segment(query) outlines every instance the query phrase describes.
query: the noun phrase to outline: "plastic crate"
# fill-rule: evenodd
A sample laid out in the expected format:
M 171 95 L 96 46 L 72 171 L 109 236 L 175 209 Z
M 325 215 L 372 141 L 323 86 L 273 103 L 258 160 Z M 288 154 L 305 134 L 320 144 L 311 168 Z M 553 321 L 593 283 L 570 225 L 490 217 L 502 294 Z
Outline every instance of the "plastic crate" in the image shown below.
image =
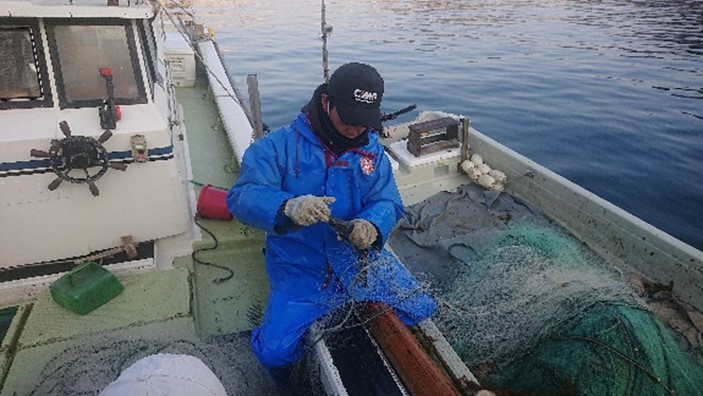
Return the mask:
M 98 264 L 92 262 L 88 262 L 77 267 L 67 273 L 50 285 L 50 292 L 54 301 L 60 305 L 73 312 L 83 315 L 88 313 L 107 302 L 122 292 L 124 287 L 112 273 Z

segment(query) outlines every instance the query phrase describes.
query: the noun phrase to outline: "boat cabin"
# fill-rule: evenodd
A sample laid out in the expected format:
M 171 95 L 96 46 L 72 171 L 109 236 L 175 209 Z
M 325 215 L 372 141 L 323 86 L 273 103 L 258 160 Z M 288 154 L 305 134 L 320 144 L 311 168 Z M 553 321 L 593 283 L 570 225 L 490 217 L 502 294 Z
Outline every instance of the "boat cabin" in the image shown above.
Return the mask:
M 9 1 L 4 4 L 7 14 L 0 15 L 0 220 L 1 268 L 72 259 L 128 245 L 124 250 L 134 255 L 133 247 L 142 243 L 153 251 L 153 241 L 187 232 L 189 225 L 187 198 L 187 165 L 178 152 L 185 145 L 173 88 L 165 83 L 171 68 L 163 60 L 163 49 L 156 46 L 156 35 L 163 34 L 150 4 L 109 5 L 105 0 L 56 1 L 55 8 L 44 1 Z

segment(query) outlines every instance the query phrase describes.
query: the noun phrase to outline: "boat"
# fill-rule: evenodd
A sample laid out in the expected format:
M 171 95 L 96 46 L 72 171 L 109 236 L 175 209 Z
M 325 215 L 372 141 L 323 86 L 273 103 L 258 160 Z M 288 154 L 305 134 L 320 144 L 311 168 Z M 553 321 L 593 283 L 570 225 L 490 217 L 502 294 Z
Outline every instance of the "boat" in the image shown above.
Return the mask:
M 249 108 L 229 76 L 237 65 L 225 66 L 211 30 L 197 23 L 190 11 L 178 4 L 116 0 L 11 0 L 0 2 L 0 248 L 0 303 L 4 327 L 0 359 L 0 395 L 97 394 L 139 358 L 160 353 L 181 353 L 199 357 L 215 372 L 229 394 L 275 394 L 279 391 L 249 350 L 249 332 L 261 319 L 268 292 L 262 252 L 265 234 L 233 220 L 224 205 L 224 194 L 236 178 L 240 161 L 249 144 L 264 133 L 254 94 Z M 493 198 L 507 196 L 526 202 L 623 273 L 635 274 L 686 302 L 692 316 L 703 307 L 703 253 L 644 222 L 504 146 L 471 127 L 467 117 L 428 110 L 411 121 L 386 126 L 382 134 L 405 205 L 412 208 L 443 192 L 471 188 Z M 367 315 L 355 311 L 345 329 L 354 332 L 353 344 L 348 333 L 328 331 L 340 324 L 321 323 L 312 330 L 303 381 L 311 394 L 437 394 L 437 389 L 448 389 L 446 394 L 473 394 L 484 389 L 442 329 L 442 323 L 427 319 L 415 328 L 400 327 L 389 312 Z M 113 294 L 92 305 L 76 294 L 73 303 L 61 302 L 63 283 L 81 276 L 113 287 Z M 430 278 L 443 276 L 436 270 L 422 268 L 417 271 Z M 389 246 L 401 259 L 408 254 L 401 247 Z M 479 164 L 493 169 L 490 180 L 488 171 L 476 174 Z M 95 291 L 86 284 L 81 292 Z

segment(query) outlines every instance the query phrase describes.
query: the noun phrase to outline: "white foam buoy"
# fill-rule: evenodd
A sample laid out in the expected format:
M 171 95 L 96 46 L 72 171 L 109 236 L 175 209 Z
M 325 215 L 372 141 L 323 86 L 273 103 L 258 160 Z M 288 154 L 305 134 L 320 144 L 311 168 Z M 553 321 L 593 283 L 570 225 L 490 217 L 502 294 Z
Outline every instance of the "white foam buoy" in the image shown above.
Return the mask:
M 481 174 L 478 178 L 477 183 L 478 181 L 478 184 L 485 188 L 490 189 L 496 181 L 491 177 L 486 174 Z
M 491 186 L 490 190 L 493 191 L 500 192 L 504 191 L 504 184 L 502 183 L 496 182 Z
M 460 168 L 466 173 L 473 182 L 489 190 L 493 191 L 502 192 L 507 181 L 507 177 L 504 172 L 491 168 L 483 159 L 479 154 L 472 154 L 469 160 L 465 160 L 460 164 Z
M 484 163 L 477 166 L 477 167 L 482 174 L 486 174 L 487 175 L 491 170 L 490 166 Z
M 481 176 L 481 172 L 475 167 L 474 167 L 469 170 L 468 175 L 471 180 L 475 182 L 477 182 L 480 176 Z
M 484 163 L 482 158 L 481 156 L 477 154 L 473 154 L 470 159 L 476 166 L 480 165 Z
M 475 166 L 475 164 L 469 160 L 464 160 L 461 164 L 461 169 L 468 175 L 470 170 L 474 168 Z
M 495 169 L 491 169 L 488 173 L 489 176 L 493 177 L 496 182 L 499 183 L 503 183 L 505 182 L 507 178 L 505 174 L 501 171 Z

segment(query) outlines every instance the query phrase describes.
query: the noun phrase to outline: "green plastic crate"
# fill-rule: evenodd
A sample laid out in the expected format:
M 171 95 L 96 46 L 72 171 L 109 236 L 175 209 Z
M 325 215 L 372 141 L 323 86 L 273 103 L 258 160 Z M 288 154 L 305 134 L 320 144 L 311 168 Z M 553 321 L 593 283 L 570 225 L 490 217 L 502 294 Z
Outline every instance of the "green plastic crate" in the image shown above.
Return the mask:
M 67 273 L 50 285 L 50 290 L 52 297 L 55 302 L 73 312 L 83 315 L 88 313 L 120 294 L 124 287 L 112 273 L 98 264 L 92 262 L 88 262 L 75 268 Z

